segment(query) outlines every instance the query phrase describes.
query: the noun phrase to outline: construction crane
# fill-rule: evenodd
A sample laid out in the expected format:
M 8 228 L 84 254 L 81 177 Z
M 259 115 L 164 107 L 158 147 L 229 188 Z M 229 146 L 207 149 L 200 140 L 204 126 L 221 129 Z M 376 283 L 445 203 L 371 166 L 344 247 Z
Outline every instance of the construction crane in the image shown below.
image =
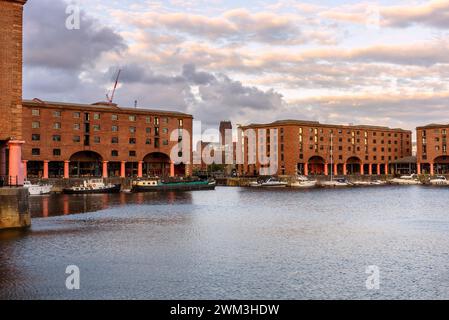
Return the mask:
M 114 88 L 113 88 L 111 96 L 109 96 L 109 92 L 107 95 L 106 93 L 107 100 L 109 103 L 113 103 L 113 99 L 114 99 L 115 92 L 117 88 L 118 83 L 121 72 L 121 69 L 119 69 L 114 86 Z

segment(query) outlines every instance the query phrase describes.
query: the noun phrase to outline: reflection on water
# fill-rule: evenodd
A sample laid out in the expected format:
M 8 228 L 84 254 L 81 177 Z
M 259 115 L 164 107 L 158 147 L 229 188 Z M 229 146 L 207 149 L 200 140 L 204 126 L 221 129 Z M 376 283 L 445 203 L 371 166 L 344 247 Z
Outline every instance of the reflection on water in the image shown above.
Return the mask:
M 219 188 L 215 191 L 153 194 L 129 194 L 74 196 L 58 195 L 32 198 L 33 226 L 28 232 L 0 233 L 0 299 L 97 299 L 101 298 L 184 299 L 313 299 L 355 298 L 359 299 L 402 298 L 449 298 L 449 217 L 447 213 L 448 188 L 391 187 L 336 190 L 261 190 L 237 188 Z M 65 267 L 75 264 L 81 269 L 81 291 L 68 291 L 65 287 Z M 381 288 L 377 291 L 367 290 L 365 269 L 371 265 L 379 266 L 381 274 Z

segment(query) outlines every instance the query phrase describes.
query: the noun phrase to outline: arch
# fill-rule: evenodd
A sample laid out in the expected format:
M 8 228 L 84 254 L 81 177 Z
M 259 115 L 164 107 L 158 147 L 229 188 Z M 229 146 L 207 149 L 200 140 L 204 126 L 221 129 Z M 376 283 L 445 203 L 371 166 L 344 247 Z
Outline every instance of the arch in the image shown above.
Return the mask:
M 309 174 L 314 175 L 320 175 L 325 174 L 325 159 L 320 156 L 313 156 L 309 158 L 308 163 L 308 170 Z
M 70 158 L 70 167 L 69 165 L 70 176 L 79 177 L 102 177 L 102 165 L 103 157 L 99 153 L 92 151 L 80 151 L 73 154 Z
M 358 157 L 354 156 L 352 156 L 348 158 L 346 162 L 346 170 L 347 174 L 351 175 L 352 174 L 360 174 L 361 170 L 362 161 Z
M 434 173 L 437 174 L 449 174 L 449 156 L 439 156 L 434 159 Z
M 170 169 L 171 159 L 167 154 L 159 152 L 153 152 L 146 155 L 143 159 L 143 174 L 150 177 L 154 177 L 156 176 L 161 177 L 165 177 L 170 175 Z
M 359 158 L 355 156 L 352 156 L 348 158 L 346 162 L 348 164 L 360 164 L 361 162 L 360 158 Z

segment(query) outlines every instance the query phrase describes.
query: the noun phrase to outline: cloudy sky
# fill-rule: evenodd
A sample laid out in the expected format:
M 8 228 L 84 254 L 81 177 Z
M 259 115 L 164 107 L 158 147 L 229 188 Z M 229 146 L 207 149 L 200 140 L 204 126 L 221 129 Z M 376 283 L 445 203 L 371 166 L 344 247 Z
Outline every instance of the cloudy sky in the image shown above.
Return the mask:
M 267 0 L 169 0 L 163 1 L 141 0 L 29 0 L 25 8 L 24 69 L 24 98 L 39 98 L 45 100 L 88 103 L 105 100 L 105 95 L 112 87 L 115 73 L 122 68 L 122 75 L 115 102 L 123 106 L 133 106 L 136 99 L 140 108 L 171 109 L 190 113 L 209 125 L 228 119 L 235 123 L 266 122 L 278 119 L 303 119 L 342 124 L 374 124 L 411 129 L 419 125 L 435 122 L 449 122 L 449 0 L 421 1 L 386 1 L 370 2 L 330 0 L 321 1 Z M 71 2 L 81 7 L 81 22 L 79 31 L 66 29 L 67 7 Z

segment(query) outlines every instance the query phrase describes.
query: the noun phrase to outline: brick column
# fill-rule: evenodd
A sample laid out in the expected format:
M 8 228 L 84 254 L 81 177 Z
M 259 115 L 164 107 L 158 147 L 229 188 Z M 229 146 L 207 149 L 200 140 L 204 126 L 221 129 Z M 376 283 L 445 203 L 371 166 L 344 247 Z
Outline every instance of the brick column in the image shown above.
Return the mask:
M 69 179 L 69 165 L 70 161 L 66 161 L 68 160 L 64 161 L 64 179 Z
M 329 175 L 328 168 L 328 163 L 325 163 L 324 166 L 324 172 L 325 176 L 328 176 Z
M 304 166 L 304 175 L 307 176 L 308 176 L 309 172 L 308 171 L 308 163 L 305 163 Z
M 125 178 L 126 176 L 126 166 L 125 168 L 126 161 L 122 161 L 121 164 L 120 176 L 121 178 Z
M 138 177 L 141 178 L 143 177 L 143 161 L 139 161 L 138 164 Z
M 344 163 L 343 166 L 343 175 L 347 175 L 347 163 Z
M 9 148 L 9 172 L 10 180 L 11 184 L 23 185 L 24 180 L 23 176 L 22 165 L 22 152 L 21 148 L 24 141 L 13 140 L 8 142 Z
M 334 175 L 338 175 L 338 164 L 336 163 L 334 163 L 334 170 L 333 171 Z
M 108 161 L 103 161 L 102 170 L 102 174 L 103 178 L 108 178 Z
M 369 175 L 373 175 L 372 164 L 369 164 Z
M 434 163 L 430 163 L 430 175 L 432 175 L 433 177 L 434 173 Z
M 417 165 L 417 174 L 420 175 L 421 175 L 421 163 L 418 162 Z
M 384 163 L 385 175 L 386 175 L 390 174 L 389 173 L 388 163 L 386 163 L 385 165 Z
M 171 161 L 170 164 L 170 177 L 174 177 L 175 175 L 175 165 L 173 161 Z
M 24 180 L 27 180 L 27 165 L 28 161 L 26 160 L 22 160 L 22 167 Z
M 48 179 L 49 177 L 49 162 L 48 160 L 44 160 L 43 178 L 44 179 Z
M 377 175 L 380 175 L 381 171 L 381 165 L 379 164 L 377 164 Z
M 360 174 L 363 175 L 365 174 L 364 169 L 364 165 L 362 162 L 360 165 Z

